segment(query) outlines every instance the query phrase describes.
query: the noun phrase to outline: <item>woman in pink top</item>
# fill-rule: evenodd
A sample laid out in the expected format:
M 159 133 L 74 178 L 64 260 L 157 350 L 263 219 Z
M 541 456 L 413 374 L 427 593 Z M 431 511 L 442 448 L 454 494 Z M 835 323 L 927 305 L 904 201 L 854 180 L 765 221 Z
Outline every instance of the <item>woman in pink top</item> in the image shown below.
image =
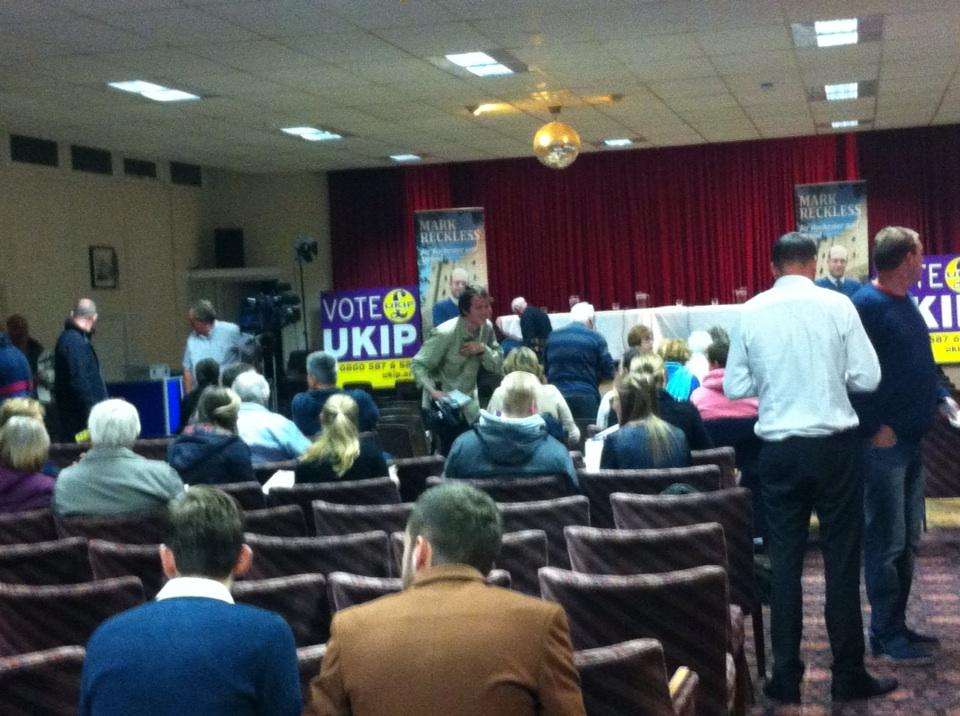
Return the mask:
M 704 421 L 737 418 L 756 418 L 758 414 L 758 398 L 748 398 L 733 400 L 726 397 L 723 391 L 723 381 L 729 346 L 728 340 L 716 340 L 707 348 L 706 355 L 711 368 L 704 377 L 700 386 L 691 393 L 690 400 L 696 407 Z

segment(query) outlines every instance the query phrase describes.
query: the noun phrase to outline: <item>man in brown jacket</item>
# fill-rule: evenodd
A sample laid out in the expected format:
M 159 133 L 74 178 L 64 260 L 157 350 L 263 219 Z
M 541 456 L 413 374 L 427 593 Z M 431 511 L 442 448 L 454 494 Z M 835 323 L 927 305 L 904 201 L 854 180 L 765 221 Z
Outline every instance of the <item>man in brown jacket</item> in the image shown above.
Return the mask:
M 404 592 L 336 613 L 320 674 L 311 683 L 311 706 L 316 715 L 437 714 L 441 716 L 466 715 L 585 714 L 578 675 L 573 663 L 566 616 L 560 606 L 485 584 L 482 578 L 490 569 L 500 547 L 502 524 L 496 505 L 487 495 L 467 485 L 450 483 L 427 490 L 415 505 L 406 529 L 403 564 Z

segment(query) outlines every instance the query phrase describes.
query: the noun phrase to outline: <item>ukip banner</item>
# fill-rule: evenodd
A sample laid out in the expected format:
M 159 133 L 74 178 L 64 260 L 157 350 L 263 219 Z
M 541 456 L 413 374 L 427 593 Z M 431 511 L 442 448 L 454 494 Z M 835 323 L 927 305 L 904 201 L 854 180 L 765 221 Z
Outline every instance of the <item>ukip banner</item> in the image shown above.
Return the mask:
M 960 363 L 960 256 L 954 255 L 925 256 L 922 276 L 915 289 L 914 294 L 918 309 L 926 324 L 930 335 L 931 346 L 935 361 L 940 364 Z
M 411 359 L 420 348 L 417 288 L 412 286 L 402 286 L 341 291 L 322 292 L 320 298 L 322 349 L 338 360 L 338 386 L 348 382 L 369 382 L 375 388 L 391 388 L 399 380 L 412 380 L 410 365 Z
M 862 282 L 867 280 L 869 271 L 866 181 L 843 181 L 827 183 L 795 185 L 795 210 L 797 231 L 813 236 L 818 242 L 817 280 L 829 275 L 827 263 L 829 251 L 833 246 L 841 246 L 847 249 L 848 261 L 845 274 Z
M 481 207 L 415 211 L 414 224 L 418 260 L 419 294 L 421 298 L 421 315 L 425 336 L 433 328 L 432 313 L 436 304 L 450 298 L 450 276 L 455 268 L 462 268 L 467 272 L 469 284 L 487 285 L 487 269 L 484 222 L 484 211 Z

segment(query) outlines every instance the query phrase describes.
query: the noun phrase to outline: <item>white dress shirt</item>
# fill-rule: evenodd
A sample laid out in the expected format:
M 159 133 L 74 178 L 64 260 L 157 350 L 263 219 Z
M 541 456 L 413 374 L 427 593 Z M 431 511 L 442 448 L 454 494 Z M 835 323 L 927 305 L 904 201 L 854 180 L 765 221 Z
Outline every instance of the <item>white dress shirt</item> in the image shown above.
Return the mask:
M 211 579 L 199 577 L 177 577 L 168 581 L 156 596 L 156 600 L 186 597 L 200 597 L 218 600 L 233 604 L 234 600 L 228 588 L 221 582 Z
M 846 392 L 871 392 L 877 388 L 880 378 L 880 368 L 877 356 L 851 301 L 842 294 L 816 286 L 805 276 L 788 275 L 780 277 L 771 289 L 760 294 L 744 304 L 739 329 L 733 333 L 724 379 L 724 391 L 729 399 L 759 396 L 759 416 L 755 432 L 763 440 L 777 441 L 792 437 L 822 437 L 856 427 L 859 423 Z

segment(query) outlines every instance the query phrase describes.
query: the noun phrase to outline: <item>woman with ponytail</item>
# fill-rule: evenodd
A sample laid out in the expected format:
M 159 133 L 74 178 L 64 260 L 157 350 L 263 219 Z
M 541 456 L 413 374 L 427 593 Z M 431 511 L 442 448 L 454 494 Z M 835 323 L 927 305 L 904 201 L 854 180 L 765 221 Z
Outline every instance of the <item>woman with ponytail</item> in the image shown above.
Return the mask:
M 251 481 L 255 479 L 251 463 L 251 450 L 237 434 L 237 417 L 241 400 L 233 390 L 217 386 L 211 386 L 204 389 L 197 402 L 196 421 L 186 426 L 183 433 L 170 444 L 167 453 L 167 461 L 180 475 L 185 484 L 220 484 Z
M 621 375 L 616 384 L 617 413 L 620 417 L 620 428 L 608 436 L 604 442 L 600 464 L 601 469 L 640 469 L 682 467 L 690 464 L 690 451 L 683 431 L 661 419 L 658 415 L 660 376 L 655 363 L 650 360 L 649 371 L 641 358 L 635 359 L 630 371 Z
M 328 398 L 321 409 L 319 419 L 321 430 L 315 441 L 301 458 L 295 472 L 295 481 L 299 483 L 326 482 L 340 480 L 354 480 L 388 476 L 388 469 L 379 445 L 372 439 L 360 439 L 358 428 L 358 405 L 348 394 L 334 394 Z

